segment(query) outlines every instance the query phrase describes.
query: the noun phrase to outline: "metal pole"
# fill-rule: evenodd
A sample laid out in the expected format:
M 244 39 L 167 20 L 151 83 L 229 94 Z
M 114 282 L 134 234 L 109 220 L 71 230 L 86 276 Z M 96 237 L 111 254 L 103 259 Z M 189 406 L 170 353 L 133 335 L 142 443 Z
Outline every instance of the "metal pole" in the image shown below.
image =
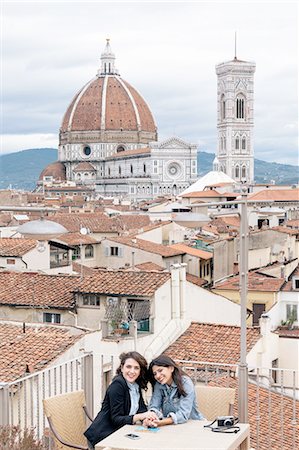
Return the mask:
M 239 240 L 240 258 L 239 262 L 240 290 L 241 316 L 240 330 L 241 332 L 240 341 L 240 353 L 238 385 L 238 403 L 239 419 L 241 423 L 248 423 L 248 370 L 246 358 L 247 354 L 247 323 L 246 325 L 247 307 L 248 259 L 248 228 L 247 205 L 247 189 L 244 185 L 242 192 L 241 215 L 240 234 Z

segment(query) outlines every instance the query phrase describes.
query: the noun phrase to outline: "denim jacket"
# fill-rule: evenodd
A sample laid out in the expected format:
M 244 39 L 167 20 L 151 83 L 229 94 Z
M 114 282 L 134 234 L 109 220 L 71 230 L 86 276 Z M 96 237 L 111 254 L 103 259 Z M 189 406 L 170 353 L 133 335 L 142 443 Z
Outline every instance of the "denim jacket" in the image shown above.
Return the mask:
M 183 423 L 190 419 L 195 420 L 199 420 L 204 419 L 203 415 L 198 410 L 197 406 L 194 386 L 192 380 L 187 376 L 183 376 L 183 386 L 187 396 L 178 396 L 178 392 L 177 385 L 173 382 L 169 387 L 167 384 L 163 385 L 158 382 L 157 381 L 154 387 L 154 391 L 149 405 L 149 409 L 155 412 L 160 419 L 164 417 L 172 417 L 174 424 L 178 424 Z

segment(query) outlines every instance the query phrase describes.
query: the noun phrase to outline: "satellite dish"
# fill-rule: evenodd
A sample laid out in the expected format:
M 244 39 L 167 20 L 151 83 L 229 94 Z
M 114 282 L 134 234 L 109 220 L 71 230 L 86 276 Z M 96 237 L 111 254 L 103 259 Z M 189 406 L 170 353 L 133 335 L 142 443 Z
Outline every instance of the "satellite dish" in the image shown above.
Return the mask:
M 80 234 L 85 236 L 86 235 L 87 235 L 89 230 L 87 228 L 83 227 L 81 228 L 80 229 Z

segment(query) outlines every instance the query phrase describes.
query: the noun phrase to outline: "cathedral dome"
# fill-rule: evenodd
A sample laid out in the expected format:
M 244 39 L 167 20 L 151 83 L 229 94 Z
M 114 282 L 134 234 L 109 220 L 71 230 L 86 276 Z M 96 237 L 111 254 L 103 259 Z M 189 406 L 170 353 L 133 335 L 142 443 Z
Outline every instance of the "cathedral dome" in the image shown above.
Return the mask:
M 64 164 L 61 162 L 57 161 L 55 162 L 50 164 L 44 168 L 39 177 L 39 182 L 43 181 L 46 177 L 52 177 L 53 181 L 57 181 L 61 182 L 66 180 L 66 170 Z
M 63 144 L 80 139 L 85 140 L 88 133 L 88 142 L 110 142 L 114 141 L 147 143 L 151 141 L 157 140 L 157 130 L 153 116 L 147 104 L 140 94 L 127 82 L 121 78 L 114 66 L 115 57 L 110 48 L 109 39 L 104 52 L 101 56 L 101 68 L 98 72 L 96 77 L 87 83 L 74 97 L 63 118 L 60 133 L 60 143 Z

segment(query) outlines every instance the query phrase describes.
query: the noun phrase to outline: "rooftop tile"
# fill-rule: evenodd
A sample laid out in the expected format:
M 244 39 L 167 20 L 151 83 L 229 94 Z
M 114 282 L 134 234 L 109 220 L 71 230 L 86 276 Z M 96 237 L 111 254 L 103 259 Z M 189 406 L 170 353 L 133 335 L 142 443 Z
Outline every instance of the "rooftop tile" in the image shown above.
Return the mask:
M 34 371 L 38 371 L 43 369 L 51 362 L 64 352 L 79 339 L 82 337 L 82 330 L 79 335 L 73 335 L 69 328 L 56 327 L 52 326 L 33 326 L 26 323 L 24 329 L 22 323 L 10 322 L 0 320 L 0 382 L 9 382 L 24 376 L 26 372 L 26 368 L 30 367 Z

